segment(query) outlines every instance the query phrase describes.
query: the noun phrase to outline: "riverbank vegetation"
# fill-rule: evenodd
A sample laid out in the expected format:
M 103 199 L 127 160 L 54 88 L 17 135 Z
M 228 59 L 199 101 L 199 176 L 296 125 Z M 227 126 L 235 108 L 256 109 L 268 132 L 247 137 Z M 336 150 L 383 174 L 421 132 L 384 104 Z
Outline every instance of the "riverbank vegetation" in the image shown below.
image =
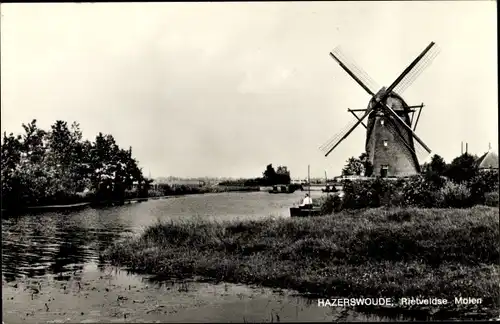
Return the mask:
M 498 206 L 499 188 L 499 176 L 498 169 L 479 170 L 476 157 L 466 153 L 458 157 L 448 164 L 438 155 L 434 155 L 429 163 L 422 166 L 422 174 L 407 178 L 370 178 L 362 180 L 343 180 L 343 187 L 344 195 L 342 203 L 344 209 L 355 209 L 385 207 L 451 208 L 466 208 L 476 205 Z M 342 173 L 359 175 L 364 173 L 366 162 L 363 155 L 359 159 L 349 158 Z
M 343 187 L 344 195 L 342 203 L 344 209 L 355 209 L 384 207 L 409 207 L 432 208 L 466 208 L 476 205 L 498 206 L 498 194 L 499 190 L 498 171 L 484 171 L 478 173 L 466 181 L 456 182 L 451 179 L 440 177 L 415 176 L 408 179 L 388 180 L 379 178 L 361 181 L 345 181 Z
M 483 316 L 498 308 L 500 294 L 498 288 L 499 277 L 498 208 L 481 206 L 465 209 L 376 208 L 354 211 L 343 211 L 323 217 L 283 219 L 268 219 L 256 221 L 210 222 L 199 220 L 159 223 L 146 229 L 140 237 L 116 243 L 104 255 L 114 264 L 124 266 L 136 272 L 152 274 L 162 278 L 186 278 L 196 277 L 219 281 L 261 285 L 293 289 L 325 298 L 333 296 L 346 297 L 430 297 L 444 297 L 451 302 L 448 306 L 430 310 L 436 318 L 450 318 L 463 311 L 474 312 Z M 483 304 L 479 306 L 454 305 L 451 301 L 460 296 L 482 298 Z
M 57 204 L 68 204 L 86 201 L 102 202 L 109 201 L 121 201 L 132 196 L 141 197 L 147 197 L 150 180 L 144 177 L 137 161 L 132 157 L 132 148 L 122 149 L 116 142 L 112 135 L 98 134 L 93 141 L 83 140 L 79 125 L 75 122 L 71 125 L 64 121 L 56 121 L 47 131 L 37 126 L 37 120 L 33 121 L 27 124 L 23 124 L 24 134 L 18 135 L 4 133 L 1 147 L 2 157 L 1 161 L 2 191 L 1 196 L 2 208 L 9 209 L 20 209 L 24 207 Z
M 124 149 L 119 146 L 112 135 L 101 133 L 97 134 L 94 141 L 83 140 L 79 124 L 75 122 L 70 125 L 64 121 L 57 121 L 47 130 L 41 129 L 33 119 L 29 124 L 22 124 L 25 133 L 17 135 L 4 133 L 1 146 L 1 199 L 2 209 L 19 212 L 27 207 L 54 205 L 66 205 L 84 202 L 89 202 L 97 205 L 122 204 L 125 200 L 130 199 L 178 195 L 240 191 L 259 191 L 258 183 L 250 183 L 243 186 L 234 185 L 216 186 L 160 185 L 153 188 L 153 180 L 145 177 L 137 161 L 132 155 L 132 148 Z M 275 170 L 269 165 L 263 181 L 276 181 L 276 173 L 282 178 L 289 174 L 285 167 L 278 167 L 279 172 L 269 173 Z

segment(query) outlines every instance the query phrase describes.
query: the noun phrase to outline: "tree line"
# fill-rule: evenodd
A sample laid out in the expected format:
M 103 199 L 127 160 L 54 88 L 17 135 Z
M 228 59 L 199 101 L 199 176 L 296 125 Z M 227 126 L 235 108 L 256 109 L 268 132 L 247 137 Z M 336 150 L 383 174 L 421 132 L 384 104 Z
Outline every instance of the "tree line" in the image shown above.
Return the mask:
M 265 169 L 262 177 L 255 178 L 251 179 L 231 180 L 221 182 L 218 184 L 225 186 L 246 186 L 250 187 L 257 186 L 270 186 L 284 184 L 290 184 L 291 182 L 290 172 L 286 166 L 279 165 L 276 170 L 272 164 L 268 164 Z
M 144 177 L 137 160 L 133 158 L 131 147 L 124 149 L 119 147 L 112 135 L 100 133 L 96 135 L 94 141 L 83 140 L 79 124 L 75 122 L 69 126 L 66 121 L 57 120 L 47 131 L 39 127 L 35 118 L 29 124 L 22 124 L 25 133 L 18 135 L 3 133 L 1 148 L 1 196 L 2 208 L 11 209 L 42 205 L 73 203 L 83 201 L 89 201 L 107 203 L 114 201 L 123 202 L 127 195 L 141 197 L 147 196 L 149 185 L 152 181 Z

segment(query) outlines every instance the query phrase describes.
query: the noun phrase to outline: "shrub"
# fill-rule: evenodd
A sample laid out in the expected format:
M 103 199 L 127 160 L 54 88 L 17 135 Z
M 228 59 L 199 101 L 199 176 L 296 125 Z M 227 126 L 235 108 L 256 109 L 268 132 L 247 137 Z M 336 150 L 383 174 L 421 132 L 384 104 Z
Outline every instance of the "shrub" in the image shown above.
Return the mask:
M 475 204 L 485 204 L 485 194 L 489 192 L 497 191 L 498 193 L 499 187 L 499 176 L 498 171 L 484 171 L 479 173 L 469 181 L 469 185 L 471 192 L 471 198 Z
M 435 186 L 431 183 L 421 176 L 414 176 L 405 181 L 402 190 L 403 198 L 403 202 L 404 206 L 409 206 L 425 208 L 431 208 L 436 206 L 438 199 L 438 193 Z
M 490 192 L 485 194 L 485 205 L 493 207 L 499 207 L 499 192 L 497 191 L 493 191 L 495 192 Z
M 346 209 L 357 209 L 383 207 L 408 207 L 431 208 L 437 207 L 446 208 L 452 207 L 457 208 L 463 208 L 486 203 L 486 193 L 499 192 L 499 180 L 497 171 L 487 171 L 477 174 L 467 182 L 463 181 L 459 183 L 434 173 L 429 173 L 404 179 L 393 180 L 380 178 L 365 180 L 343 181 L 345 195 L 341 204 L 334 204 L 329 207 L 325 205 L 326 210 L 330 210 L 336 206 L 340 206 Z M 494 204 L 495 198 L 494 194 L 489 194 L 488 204 Z M 325 204 L 332 203 L 325 200 Z
M 469 207 L 472 205 L 471 196 L 471 192 L 465 183 L 457 184 L 451 181 L 447 181 L 444 185 L 439 191 L 438 198 L 438 202 L 437 200 L 439 206 L 449 208 L 449 207 L 458 208 Z
M 347 209 L 374 208 L 384 206 L 402 206 L 405 204 L 403 192 L 405 181 L 401 179 L 399 180 L 388 180 L 380 178 L 374 178 L 376 179 L 361 181 L 346 181 L 344 184 L 344 194 L 343 207 Z
M 468 181 L 475 177 L 478 173 L 478 168 L 477 170 L 476 163 L 477 157 L 466 153 L 458 157 L 453 160 L 448 167 L 445 174 L 449 179 L 457 183 L 462 183 L 460 182 Z
M 342 201 L 340 197 L 336 194 L 334 195 L 327 195 L 325 199 L 321 201 L 320 208 L 321 206 L 321 214 L 326 215 L 327 215 L 331 214 L 335 212 L 339 212 L 342 208 Z

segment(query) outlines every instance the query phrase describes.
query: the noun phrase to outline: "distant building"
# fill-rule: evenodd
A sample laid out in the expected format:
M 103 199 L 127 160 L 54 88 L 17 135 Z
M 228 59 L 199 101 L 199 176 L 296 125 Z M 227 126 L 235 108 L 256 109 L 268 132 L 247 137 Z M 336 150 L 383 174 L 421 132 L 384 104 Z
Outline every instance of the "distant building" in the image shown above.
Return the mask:
M 489 150 L 479 158 L 476 160 L 476 164 L 478 167 L 480 171 L 491 170 L 498 170 L 499 168 L 499 161 L 498 152 L 494 151 L 496 150 Z

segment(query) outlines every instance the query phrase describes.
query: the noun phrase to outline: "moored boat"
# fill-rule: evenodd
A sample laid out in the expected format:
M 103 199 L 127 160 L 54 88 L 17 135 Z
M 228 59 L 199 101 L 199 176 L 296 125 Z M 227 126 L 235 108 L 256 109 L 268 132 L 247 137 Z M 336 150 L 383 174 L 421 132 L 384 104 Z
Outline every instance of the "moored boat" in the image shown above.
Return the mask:
M 290 216 L 293 217 L 302 217 L 317 216 L 321 216 L 321 208 L 319 207 L 306 208 L 296 207 L 291 207 L 290 210 Z
M 84 203 L 79 203 L 67 205 L 58 205 L 38 206 L 28 207 L 26 208 L 28 212 L 55 212 L 70 211 L 74 211 L 83 209 L 89 206 L 91 204 L 88 202 L 82 202 Z
M 283 193 L 292 193 L 296 190 L 294 186 L 286 185 L 274 185 L 272 189 L 267 192 L 274 194 Z
M 25 213 L 32 214 L 36 214 L 50 212 L 69 212 L 82 210 L 90 206 L 90 202 L 82 202 L 84 203 L 79 203 L 64 205 L 56 205 L 36 206 L 26 207 L 15 209 L 2 209 L 2 217 L 6 217 L 24 214 Z

